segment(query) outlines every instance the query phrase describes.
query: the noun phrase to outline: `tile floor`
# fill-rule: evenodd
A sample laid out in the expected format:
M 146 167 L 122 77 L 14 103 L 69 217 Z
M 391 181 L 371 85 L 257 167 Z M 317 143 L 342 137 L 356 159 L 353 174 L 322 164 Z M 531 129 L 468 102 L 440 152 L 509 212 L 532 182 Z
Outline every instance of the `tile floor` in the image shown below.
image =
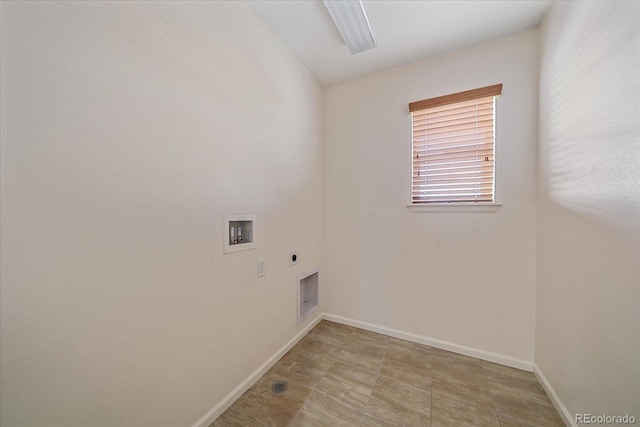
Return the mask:
M 484 426 L 516 427 L 521 426 L 565 426 L 561 418 L 532 373 L 323 320 L 313 329 L 266 374 L 213 423 L 210 427 L 295 426 L 331 427 L 340 426 L 429 426 L 433 427 Z M 270 388 L 275 381 L 287 381 L 288 389 L 281 394 L 274 394 Z

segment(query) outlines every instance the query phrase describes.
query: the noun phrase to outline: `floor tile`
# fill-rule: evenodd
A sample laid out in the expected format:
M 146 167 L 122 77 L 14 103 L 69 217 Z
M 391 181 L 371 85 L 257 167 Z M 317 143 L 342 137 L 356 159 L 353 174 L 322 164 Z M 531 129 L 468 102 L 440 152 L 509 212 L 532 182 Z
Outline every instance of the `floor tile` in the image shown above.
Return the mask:
M 482 360 L 472 357 L 440 349 L 432 348 L 431 351 L 432 356 L 448 360 L 449 361 L 454 362 L 458 365 L 462 365 L 479 369 L 481 369 L 482 365 Z
M 431 386 L 431 371 L 430 354 L 428 349 L 424 348 L 423 349 L 404 345 L 395 341 L 391 341 L 387 349 L 380 371 L 379 375 L 389 378 L 423 389 L 430 390 Z
M 373 414 L 366 412 L 361 427 L 431 427 L 430 418 L 423 416 L 413 416 L 406 414 L 401 414 L 397 416 L 393 415 L 388 416 L 391 418 L 381 418 Z
M 288 381 L 288 388 L 283 394 L 275 394 L 271 392 L 271 386 L 273 382 L 284 379 L 282 377 L 273 373 L 267 373 L 259 386 L 246 395 L 241 404 L 238 405 L 237 410 L 245 414 L 267 426 L 272 426 L 276 427 L 287 426 L 294 418 L 311 392 L 311 389 L 293 381 Z
M 564 427 L 564 423 L 555 408 L 551 403 L 547 404 L 543 403 L 538 400 L 524 397 L 505 391 L 495 389 L 491 391 L 496 411 L 499 416 L 534 425 L 555 426 L 560 426 Z
M 376 381 L 379 369 L 375 364 L 359 358 L 347 352 L 341 352 L 329 368 L 316 387 L 317 390 L 329 396 L 350 407 L 357 409 L 364 409 L 368 401 Z
M 374 332 L 368 331 L 362 329 L 354 328 L 351 335 L 349 337 L 350 341 L 360 341 L 367 342 L 378 345 L 385 346 L 390 342 L 390 337 L 385 335 L 379 334 Z
M 296 351 L 304 351 L 315 354 L 333 357 L 344 348 L 345 343 L 339 339 L 326 334 L 308 334 L 298 342 L 293 350 Z
M 457 380 L 482 386 L 486 386 L 486 382 L 484 378 L 481 361 L 467 356 L 454 354 L 450 352 L 434 349 L 431 353 L 431 366 L 434 379 L 441 378 Z
M 388 425 L 430 425 L 429 419 L 431 407 L 431 392 L 421 389 L 390 379 L 383 377 L 378 377 L 365 412 L 369 414 L 369 418 L 386 421 Z
M 433 395 L 432 399 L 431 414 L 432 426 L 443 425 L 490 427 L 500 427 L 499 420 L 494 410 L 481 410 L 476 407 L 438 395 Z
M 533 373 L 488 362 L 482 361 L 483 375 L 488 385 L 491 389 L 499 389 L 508 392 L 522 395 L 531 398 L 536 399 L 544 403 L 551 404 L 544 390 Z
M 434 349 L 428 346 L 408 341 L 392 337 L 391 337 L 389 341 L 389 345 L 397 346 L 406 348 L 411 350 L 416 353 L 421 354 L 425 356 L 430 356 L 434 350 Z
M 228 409 L 219 417 L 208 427 L 263 427 L 264 425 L 260 422 L 252 418 L 248 415 L 242 412 L 237 411 L 232 409 Z
M 311 330 L 309 334 L 322 334 L 333 335 L 331 336 L 346 338 L 350 336 L 356 328 L 341 324 L 324 320 L 323 320 Z
M 378 368 L 381 365 L 385 355 L 389 341 L 389 336 L 381 339 L 374 336 L 380 334 L 368 335 L 373 333 L 364 334 L 363 331 L 352 334 L 348 343 L 344 348 L 345 351 L 366 361 L 372 363 L 377 364 Z
M 499 416 L 498 416 L 500 423 L 500 427 L 539 427 L 536 425 L 530 424 L 515 420 Z
M 299 349 L 295 349 L 294 351 L 290 352 L 269 371 L 281 375 L 309 387 L 315 387 L 336 357 L 329 354 L 317 353 L 307 351 Z
M 364 413 L 364 409 L 356 409 L 345 405 L 318 391 L 314 391 L 309 397 L 291 424 L 292 427 L 303 427 L 307 426 L 320 427 L 355 427 L 360 426 Z
M 237 410 L 239 406 L 241 406 L 248 397 L 251 394 L 266 381 L 267 381 L 269 377 L 266 373 L 242 395 L 231 405 L 231 409 Z
M 485 410 L 489 411 L 494 409 L 492 398 L 488 387 L 469 382 L 455 378 L 434 377 L 431 384 L 431 389 L 432 393 L 471 405 L 481 410 Z

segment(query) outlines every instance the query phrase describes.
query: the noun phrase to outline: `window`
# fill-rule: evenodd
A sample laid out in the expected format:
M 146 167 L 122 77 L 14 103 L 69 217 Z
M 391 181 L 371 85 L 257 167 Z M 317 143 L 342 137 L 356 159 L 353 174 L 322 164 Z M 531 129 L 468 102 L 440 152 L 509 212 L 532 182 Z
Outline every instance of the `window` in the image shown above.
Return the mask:
M 413 166 L 411 200 L 412 205 L 436 203 L 456 204 L 485 202 L 494 203 L 495 174 L 495 100 L 502 90 L 502 83 L 490 86 L 410 103 L 409 108 L 412 114 Z

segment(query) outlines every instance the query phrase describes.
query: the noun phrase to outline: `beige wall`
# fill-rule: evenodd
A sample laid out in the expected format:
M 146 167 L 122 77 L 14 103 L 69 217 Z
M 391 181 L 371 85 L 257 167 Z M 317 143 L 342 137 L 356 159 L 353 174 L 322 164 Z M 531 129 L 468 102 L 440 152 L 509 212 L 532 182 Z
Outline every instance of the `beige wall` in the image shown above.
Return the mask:
M 555 2 L 541 27 L 540 124 L 540 195 L 538 233 L 538 273 L 535 362 L 563 402 L 570 416 L 581 413 L 640 416 L 640 76 L 640 3 L 619 2 Z
M 325 310 L 332 314 L 531 363 L 533 358 L 536 264 L 536 169 L 538 66 L 538 30 L 531 30 L 326 89 L 325 102 L 324 197 Z M 411 117 L 407 107 L 409 102 L 498 83 L 505 84 L 497 105 L 497 199 L 503 206 L 495 213 L 410 213 L 406 206 L 410 199 L 411 169 Z
M 322 122 L 322 89 L 243 2 L 119 2 L 1 3 L 1 157 L 2 163 L 1 426 L 144 426 L 191 425 L 297 333 L 295 275 L 321 264 Z M 227 212 L 257 214 L 258 248 L 223 256 L 223 215 Z M 256 260 L 263 257 L 267 260 L 267 276 L 256 279 Z M 289 268 L 288 252 L 299 250 L 300 264 Z

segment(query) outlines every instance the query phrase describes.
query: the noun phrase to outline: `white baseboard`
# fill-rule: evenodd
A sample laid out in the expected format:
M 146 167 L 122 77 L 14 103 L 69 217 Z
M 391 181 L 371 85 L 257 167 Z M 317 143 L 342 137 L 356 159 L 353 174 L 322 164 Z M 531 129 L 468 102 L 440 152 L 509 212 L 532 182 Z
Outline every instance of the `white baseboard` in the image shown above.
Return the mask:
M 271 357 L 252 373 L 233 390 L 198 420 L 192 427 L 207 427 L 212 423 L 227 409 L 268 371 L 272 367 L 301 339 L 315 326 L 322 320 L 323 316 L 319 315 L 314 319 L 290 340 L 282 347 L 274 353 Z
M 568 427 L 578 427 L 571 414 L 561 400 L 542 372 L 538 366 L 534 364 L 534 373 L 540 383 L 563 420 Z
M 437 339 L 422 336 L 376 325 L 340 316 L 324 313 L 323 319 L 370 331 L 413 342 L 469 356 L 531 372 L 533 371 L 533 362 L 469 347 Z

